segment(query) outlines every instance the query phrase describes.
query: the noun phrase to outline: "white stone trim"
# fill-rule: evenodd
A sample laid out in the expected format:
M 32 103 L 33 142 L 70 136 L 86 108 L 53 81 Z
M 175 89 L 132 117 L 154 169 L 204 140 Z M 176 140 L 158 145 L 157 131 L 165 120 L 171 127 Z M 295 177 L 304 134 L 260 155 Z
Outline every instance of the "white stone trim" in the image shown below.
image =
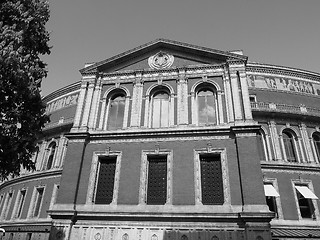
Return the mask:
M 101 86 L 100 81 L 98 81 L 94 89 L 92 104 L 90 111 L 89 121 L 88 125 L 89 129 L 95 129 L 96 127 L 96 120 L 97 118 L 99 105 L 99 101 L 101 93 Z
M 20 216 L 17 216 L 20 203 L 20 199 L 22 194 L 22 191 L 25 191 L 25 195 L 22 204 L 21 202 L 22 206 L 22 211 L 24 206 L 25 205 L 27 192 L 27 188 L 24 187 L 20 189 L 19 190 L 17 193 L 14 206 L 11 217 L 11 219 L 21 218 L 21 214 Z
M 231 92 L 232 94 L 233 104 L 234 104 L 233 108 L 235 116 L 235 120 L 242 120 L 242 108 L 239 94 L 238 77 L 236 72 L 234 71 L 230 71 Z
M 200 149 L 195 149 L 194 152 L 194 173 L 195 195 L 195 204 L 198 205 L 203 205 L 202 202 L 201 178 L 200 161 L 200 155 L 205 154 L 209 154 L 220 155 L 222 176 L 223 182 L 222 181 L 223 186 L 224 196 L 224 204 L 222 205 L 230 205 L 231 203 L 231 199 L 230 188 L 229 179 L 228 168 L 226 150 L 225 148 L 221 149 L 219 148 L 215 148 L 210 147 L 206 148 Z
M 53 188 L 52 195 L 50 203 L 49 210 L 52 209 L 53 206 L 56 202 L 57 197 L 59 188 L 61 186 L 58 184 L 54 184 Z
M 280 195 L 279 197 L 275 197 L 277 210 L 277 215 L 278 215 L 277 219 L 282 219 L 284 218 L 283 213 L 281 202 L 281 196 L 278 185 L 278 182 L 276 178 L 264 178 L 263 181 L 264 184 L 269 183 L 271 183 L 276 190 L 279 194 Z
M 74 122 L 73 127 L 76 128 L 80 127 L 81 118 L 85 102 L 85 98 L 87 93 L 87 82 L 83 82 L 81 86 L 81 87 L 79 95 L 77 107 L 74 119 Z
M 228 123 L 236 121 L 235 120 L 233 108 L 233 104 L 231 90 L 230 80 L 229 75 L 227 69 L 225 69 L 224 74 L 224 86 L 226 106 L 227 117 L 227 121 Z
M 38 218 L 40 218 L 42 206 L 45 198 L 46 189 L 46 185 L 45 184 L 41 184 L 34 187 L 32 195 L 30 202 L 29 208 L 27 216 L 27 219 Z M 39 207 L 39 211 L 38 216 L 34 216 L 34 213 L 37 200 L 38 194 L 38 189 L 40 189 L 43 188 L 43 194 L 40 206 Z
M 273 121 L 268 122 L 269 127 L 270 131 L 271 143 L 272 141 L 273 148 L 272 148 L 274 152 L 275 160 L 282 160 L 282 153 L 284 149 L 283 148 L 283 140 L 281 143 L 281 139 L 279 135 L 278 134 L 276 126 L 276 122 L 272 120 Z
M 146 205 L 147 196 L 148 168 L 148 156 L 154 156 L 165 155 L 167 158 L 167 198 L 165 206 L 166 205 L 171 205 L 172 203 L 172 177 L 173 155 L 173 151 L 171 150 L 161 149 L 157 149 L 155 150 L 142 150 L 141 164 L 140 177 L 139 201 L 139 205 Z
M 295 203 L 299 221 L 304 221 L 309 222 L 310 220 L 303 219 L 301 216 L 300 209 L 297 197 L 295 185 L 302 185 L 307 186 L 313 193 L 314 191 L 313 185 L 311 180 L 303 179 L 292 179 L 291 182 L 292 188 L 294 195 Z M 315 220 L 319 221 L 320 219 L 318 204 L 316 199 L 313 199 L 311 200 L 314 208 L 314 217 L 311 221 Z
M 314 155 L 313 157 L 312 151 L 313 151 L 310 143 L 306 126 L 304 123 L 301 123 L 299 127 L 301 134 L 303 146 L 305 147 L 306 161 L 307 162 L 315 162 Z
M 85 100 L 85 104 L 83 112 L 82 119 L 81 127 L 88 127 L 89 115 L 91 109 L 93 94 L 95 86 L 94 87 L 94 82 L 89 83 L 89 84 Z
M 89 205 L 94 205 L 94 202 L 97 185 L 98 181 L 99 173 L 99 158 L 102 157 L 116 157 L 116 166 L 114 183 L 113 196 L 112 203 L 111 201 L 110 205 L 114 205 L 117 204 L 118 194 L 119 185 L 120 171 L 121 166 L 122 152 L 120 151 L 113 151 L 108 150 L 104 151 L 97 151 L 93 153 L 90 175 L 86 200 L 86 204 Z
M 1 220 L 6 220 L 6 219 L 8 215 L 9 211 L 14 195 L 14 190 L 10 189 L 7 193 L 4 201 L 0 217 Z

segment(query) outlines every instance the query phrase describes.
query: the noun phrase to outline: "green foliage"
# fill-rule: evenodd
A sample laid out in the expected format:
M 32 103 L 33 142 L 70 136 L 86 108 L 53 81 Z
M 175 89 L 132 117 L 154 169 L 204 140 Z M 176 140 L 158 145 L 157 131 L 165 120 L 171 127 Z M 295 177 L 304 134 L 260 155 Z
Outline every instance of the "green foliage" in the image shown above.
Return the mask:
M 41 100 L 40 87 L 42 78 L 46 77 L 47 72 L 45 63 L 41 61 L 40 55 L 46 54 L 50 54 L 50 47 L 48 46 L 49 34 L 45 29 L 45 25 L 49 18 L 49 6 L 47 1 L 39 0 L 6 0 L 0 2 L 0 178 L 4 179 L 11 175 L 19 175 L 21 166 L 29 170 L 34 168 L 34 164 L 31 160 L 32 155 L 35 150 L 36 139 L 41 133 L 41 129 L 48 119 L 45 113 L 45 107 Z

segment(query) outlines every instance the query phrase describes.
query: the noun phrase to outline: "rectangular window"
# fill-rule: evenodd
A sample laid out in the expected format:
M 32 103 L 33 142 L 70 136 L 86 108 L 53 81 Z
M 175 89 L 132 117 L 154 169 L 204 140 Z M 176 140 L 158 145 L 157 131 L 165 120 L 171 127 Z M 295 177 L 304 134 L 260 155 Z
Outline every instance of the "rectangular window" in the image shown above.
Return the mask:
M 276 197 L 278 197 L 280 196 L 277 191 L 272 184 L 273 183 L 264 183 L 264 189 L 266 198 L 266 202 L 268 206 L 270 211 L 275 212 L 276 216 L 277 219 L 278 217 L 278 210 L 276 201 Z
M 147 188 L 147 204 L 152 205 L 163 205 L 166 203 L 167 199 L 167 157 L 168 156 L 165 155 L 161 156 L 148 156 L 148 165 Z
M 1 214 L 1 219 L 6 219 L 8 214 L 12 199 L 13 195 L 13 192 L 8 192 L 4 203 L 3 206 Z
M 109 204 L 112 202 L 113 198 L 114 191 L 115 175 L 116 166 L 117 158 L 115 157 L 103 157 L 99 158 L 99 170 L 97 183 L 95 199 L 95 204 Z
M 200 155 L 200 160 L 201 182 L 201 188 L 202 204 L 207 205 L 221 205 L 224 203 L 224 199 L 223 184 L 222 175 L 221 162 L 220 155 L 216 154 L 207 154 L 205 155 Z
M 27 233 L 26 240 L 31 240 L 32 238 L 32 233 Z
M 22 212 L 24 201 L 25 200 L 26 190 L 21 190 L 19 195 L 18 198 L 17 207 L 15 217 L 18 218 L 20 217 Z
M 36 196 L 36 200 L 35 204 L 33 217 L 38 217 L 40 213 L 40 209 L 43 197 L 44 189 L 45 188 L 37 188 Z
M 301 217 L 304 218 L 315 218 L 315 214 L 314 213 L 315 209 L 313 204 L 312 199 L 318 199 L 318 197 L 307 187 L 309 186 L 301 185 L 295 185 L 296 192 L 299 208 Z

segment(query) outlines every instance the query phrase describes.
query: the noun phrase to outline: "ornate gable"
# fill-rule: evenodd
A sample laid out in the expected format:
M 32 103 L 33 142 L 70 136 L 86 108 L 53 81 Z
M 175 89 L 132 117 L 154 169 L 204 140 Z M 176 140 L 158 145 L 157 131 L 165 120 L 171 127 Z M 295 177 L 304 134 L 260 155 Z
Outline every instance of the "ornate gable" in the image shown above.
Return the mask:
M 246 61 L 248 57 L 224 51 L 222 51 L 201 47 L 175 41 L 163 39 L 158 39 L 108 59 L 93 64 L 80 70 L 81 74 L 85 74 L 95 72 L 114 72 L 128 70 L 162 69 L 180 67 L 194 65 L 220 64 L 225 62 L 229 59 L 233 59 L 239 61 Z

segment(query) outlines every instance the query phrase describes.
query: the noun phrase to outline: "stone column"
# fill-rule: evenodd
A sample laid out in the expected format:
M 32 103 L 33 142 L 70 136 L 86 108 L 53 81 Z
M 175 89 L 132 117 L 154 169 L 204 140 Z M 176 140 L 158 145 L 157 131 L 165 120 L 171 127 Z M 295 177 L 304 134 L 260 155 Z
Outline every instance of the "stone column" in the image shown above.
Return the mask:
M 282 159 L 281 149 L 279 141 L 279 136 L 277 132 L 276 126 L 276 122 L 272 120 L 268 123 L 270 131 L 271 143 L 272 143 L 274 152 L 275 160 L 279 160 L 278 161 Z
M 233 72 L 230 72 L 230 76 L 231 88 L 233 102 L 234 106 L 233 105 L 234 109 L 235 121 L 240 120 L 242 120 L 242 111 L 241 100 L 239 94 L 239 90 L 238 79 L 237 75 L 235 71 L 231 71 Z
M 177 117 L 178 117 L 177 121 L 178 125 L 187 125 L 188 123 L 188 90 L 187 79 L 185 75 L 185 71 L 183 70 L 179 70 L 179 75 L 177 85 Z
M 247 86 L 246 72 L 244 71 L 240 71 L 239 73 L 241 88 L 242 93 L 242 97 L 244 108 L 244 114 L 245 120 L 251 120 L 253 119 L 252 114 L 250 102 L 249 97 L 248 84 Z
M 141 122 L 141 115 L 143 90 L 142 75 L 142 73 L 141 72 L 137 72 L 136 75 L 136 77 L 133 89 L 132 100 L 132 106 L 131 121 L 130 126 L 133 127 L 139 127 Z
M 224 76 L 225 79 L 224 83 L 224 88 L 226 104 L 227 120 L 227 122 L 234 122 L 234 118 L 233 105 L 232 98 L 231 87 L 229 75 L 227 69 L 225 69 Z
M 80 127 L 81 118 L 84 105 L 85 101 L 85 99 L 87 92 L 87 82 L 83 81 L 81 84 L 81 87 L 79 95 L 77 107 L 75 117 L 74 119 L 73 130 Z
M 45 141 L 44 140 L 41 144 L 40 148 L 39 149 L 39 153 L 37 162 L 35 168 L 36 166 L 36 171 L 38 171 L 42 170 L 42 166 L 43 162 L 45 159 L 46 148 L 47 142 Z
M 280 136 L 279 134 L 279 139 L 281 146 L 282 157 L 283 161 L 287 161 L 287 157 L 284 144 L 282 133 Z
M 91 107 L 93 95 L 95 84 L 95 80 L 93 79 L 91 79 L 89 83 L 89 84 L 85 100 L 84 110 L 83 111 L 81 127 L 83 130 L 87 130 L 88 128 L 89 115 Z
M 314 162 L 315 160 L 312 153 L 312 148 L 310 143 L 306 126 L 304 123 L 301 123 L 299 127 L 301 134 L 303 144 L 305 151 L 307 162 Z
M 222 91 L 218 91 L 217 94 L 218 109 L 218 113 L 219 119 L 217 119 L 218 125 L 221 124 L 225 123 L 224 122 L 224 115 L 223 111 L 222 98 Z
M 96 124 L 98 112 L 99 104 L 100 101 L 99 100 L 101 96 L 101 80 L 100 77 L 97 81 L 97 82 L 94 89 L 93 98 L 91 106 L 89 119 L 89 123 L 88 125 L 89 129 L 94 129 L 96 128 Z

